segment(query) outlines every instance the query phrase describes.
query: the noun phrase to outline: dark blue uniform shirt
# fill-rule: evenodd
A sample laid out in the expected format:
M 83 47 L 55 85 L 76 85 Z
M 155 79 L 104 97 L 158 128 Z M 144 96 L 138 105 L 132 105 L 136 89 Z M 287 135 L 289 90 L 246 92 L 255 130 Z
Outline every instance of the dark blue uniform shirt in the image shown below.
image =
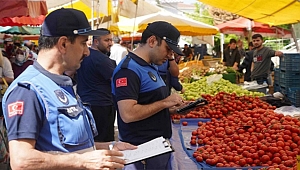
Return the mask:
M 87 57 L 82 61 L 81 66 L 77 71 L 77 92 L 81 98 L 83 102 L 89 103 L 94 106 L 109 106 L 113 105 L 111 90 L 111 78 L 115 67 L 115 63 L 105 54 L 99 51 L 90 48 L 90 56 Z
M 168 90 L 164 82 L 160 76 L 158 72 L 157 66 L 148 64 L 148 63 L 139 57 L 132 53 L 129 53 L 126 58 L 122 60 L 116 68 L 114 72 L 112 83 L 112 92 L 114 97 L 115 103 L 121 100 L 130 99 L 136 100 L 138 104 L 144 105 L 149 104 L 164 99 L 168 96 Z M 158 137 L 162 136 L 166 138 L 171 138 L 171 128 L 170 115 L 168 109 L 163 109 L 163 110 L 146 119 L 134 122 L 129 123 L 125 123 L 118 113 L 118 119 L 119 137 L 121 141 L 128 142 L 135 145 L 138 145 Z

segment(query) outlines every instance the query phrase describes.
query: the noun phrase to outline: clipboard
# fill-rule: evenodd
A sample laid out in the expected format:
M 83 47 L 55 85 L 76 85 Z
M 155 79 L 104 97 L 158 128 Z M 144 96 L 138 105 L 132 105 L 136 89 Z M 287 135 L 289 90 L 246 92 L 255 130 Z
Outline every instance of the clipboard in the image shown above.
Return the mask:
M 137 146 L 138 148 L 134 150 L 128 150 L 120 151 L 124 154 L 123 158 L 126 162 L 125 165 L 130 164 L 135 162 L 144 160 L 145 159 L 174 151 L 174 150 L 169 140 L 162 137 L 158 137 L 150 141 Z
M 182 114 L 184 112 L 194 108 L 208 104 L 208 101 L 202 98 L 201 98 L 197 99 L 197 100 L 182 108 L 178 109 L 177 108 L 177 113 Z

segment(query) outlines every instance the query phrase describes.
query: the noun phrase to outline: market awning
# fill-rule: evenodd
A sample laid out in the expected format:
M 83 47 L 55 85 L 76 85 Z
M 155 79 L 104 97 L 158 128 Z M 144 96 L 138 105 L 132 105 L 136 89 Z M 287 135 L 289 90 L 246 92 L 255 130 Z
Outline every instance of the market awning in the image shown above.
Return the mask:
M 23 16 L 23 17 L 4 18 L 0 19 L 0 26 L 21 26 L 25 25 L 38 26 L 42 24 L 45 18 L 45 16 L 44 15 L 40 15 L 40 16 L 35 18 Z
M 300 21 L 300 4 L 299 0 L 242 0 L 221 0 L 223 1 L 217 0 L 199 0 L 199 1 L 211 6 L 222 9 L 241 16 L 252 19 L 259 22 L 264 23 L 271 25 L 280 25 L 285 24 L 296 23 Z
M 0 0 L 0 26 L 18 26 L 29 25 L 34 26 L 41 25 L 45 18 L 45 15 L 48 13 L 46 4 L 46 0 Z
M 241 17 L 239 18 L 216 25 L 222 33 L 227 34 L 233 34 L 245 36 L 246 36 L 251 30 L 252 34 L 258 33 L 264 36 L 273 37 L 278 37 L 291 38 L 291 31 L 281 28 L 274 26 L 272 26 L 272 27 L 267 24 L 259 23 L 261 22 L 252 21 L 246 18 Z
M 71 8 L 80 10 L 84 12 L 88 19 L 91 19 L 92 17 L 92 1 L 94 1 L 94 13 L 93 17 L 95 18 L 100 17 L 107 16 L 111 14 L 112 7 L 111 6 L 111 1 L 109 0 L 104 0 L 98 3 L 98 1 L 94 0 L 60 0 L 47 0 L 47 4 L 49 11 L 49 13 L 59 8 Z
M 218 28 L 201 22 L 196 21 L 186 17 L 177 15 L 166 11 L 162 11 L 164 12 L 159 12 L 139 17 L 130 19 L 124 19 L 123 21 L 119 22 L 116 24 L 119 28 L 120 31 L 129 32 L 143 32 L 149 23 L 156 21 L 165 21 L 171 23 L 180 31 L 181 35 L 191 36 L 210 35 L 214 35 L 218 33 Z M 135 24 L 135 29 L 134 27 Z
M 46 15 L 47 13 L 47 11 L 46 0 L 0 0 L 0 18 L 11 17 L 17 17 L 28 16 L 33 18 L 37 17 L 41 15 Z
M 31 35 L 39 35 L 40 33 L 40 29 L 41 29 L 40 27 L 36 27 L 22 26 L 21 27 L 15 26 L 13 27 L 8 26 L 4 27 L 0 27 L 0 33 L 10 34 L 14 34 Z

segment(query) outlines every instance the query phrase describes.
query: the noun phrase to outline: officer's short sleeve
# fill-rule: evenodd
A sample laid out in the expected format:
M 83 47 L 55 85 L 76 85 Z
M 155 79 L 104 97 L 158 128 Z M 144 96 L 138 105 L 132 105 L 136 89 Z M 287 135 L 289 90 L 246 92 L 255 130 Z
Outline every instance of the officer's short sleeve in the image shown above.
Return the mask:
M 4 112 L 5 116 L 5 119 L 8 131 L 8 140 L 25 139 L 23 138 L 30 139 L 37 139 L 39 135 L 39 132 L 42 126 L 45 115 L 42 107 L 34 91 L 30 90 L 30 89 L 25 87 L 17 86 L 9 95 L 6 100 Z
M 140 91 L 140 79 L 137 74 L 133 71 L 129 69 L 122 69 L 118 71 L 113 78 L 113 87 L 111 87 L 115 89 L 115 97 L 116 101 L 118 101 L 128 99 L 138 100 L 138 96 Z

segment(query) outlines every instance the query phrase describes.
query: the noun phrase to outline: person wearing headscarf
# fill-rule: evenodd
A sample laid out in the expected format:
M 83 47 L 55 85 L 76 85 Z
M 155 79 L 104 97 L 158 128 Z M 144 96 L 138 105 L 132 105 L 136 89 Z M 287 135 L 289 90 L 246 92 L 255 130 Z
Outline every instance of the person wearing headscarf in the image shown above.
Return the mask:
M 22 46 L 23 47 L 17 47 L 14 52 L 15 56 L 14 62 L 12 63 L 12 67 L 14 74 L 14 78 L 17 78 L 28 66 L 33 64 L 33 62 L 32 60 L 28 60 L 28 58 L 30 50 L 26 47 Z

